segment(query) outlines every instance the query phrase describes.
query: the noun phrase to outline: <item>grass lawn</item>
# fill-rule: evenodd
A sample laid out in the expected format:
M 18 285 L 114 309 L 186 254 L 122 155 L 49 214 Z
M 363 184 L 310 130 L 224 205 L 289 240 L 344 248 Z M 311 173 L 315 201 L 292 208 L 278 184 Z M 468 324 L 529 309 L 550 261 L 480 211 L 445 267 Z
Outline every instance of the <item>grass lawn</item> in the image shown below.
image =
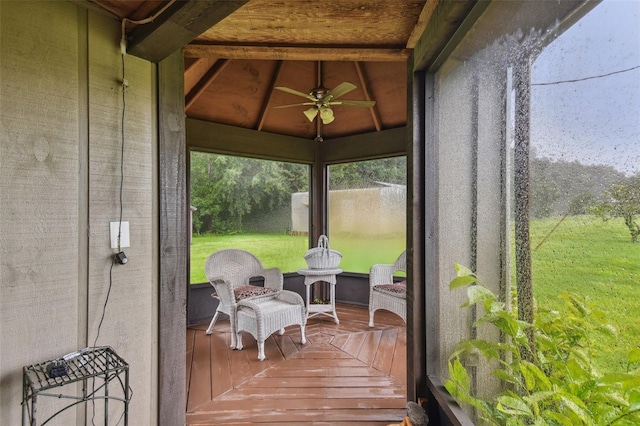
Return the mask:
M 241 248 L 254 254 L 267 268 L 278 267 L 284 272 L 294 272 L 307 266 L 304 256 L 309 247 L 308 236 L 293 236 L 280 234 L 256 234 L 214 235 L 210 234 L 198 236 L 194 235 L 191 247 L 191 260 L 190 283 L 198 283 L 207 282 L 204 270 L 204 265 L 207 257 L 215 251 L 226 248 Z M 364 241 L 351 238 L 338 238 L 330 240 L 330 248 L 339 250 L 343 256 L 339 267 L 346 271 L 367 273 L 372 264 L 379 263 L 393 263 L 404 249 L 405 241 L 403 235 L 402 238 L 380 238 Z
M 592 216 L 566 217 L 539 248 L 535 249 L 561 218 L 554 218 L 532 221 L 531 232 L 534 292 L 538 305 L 554 309 L 564 308 L 564 303 L 556 297 L 562 292 L 572 292 L 585 297 L 588 303 L 604 311 L 609 321 L 619 331 L 616 339 L 604 335 L 597 348 L 596 364 L 603 370 L 619 369 L 629 350 L 640 345 L 640 244 L 631 243 L 628 231 L 621 219 L 605 222 Z M 308 237 L 279 234 L 242 234 L 238 235 L 212 235 L 194 236 L 191 248 L 191 283 L 205 282 L 204 265 L 207 256 L 213 252 L 223 248 L 241 247 L 253 253 L 268 267 L 276 266 L 285 271 L 295 271 L 306 266 L 303 256 L 308 248 Z M 342 268 L 349 271 L 366 272 L 372 263 L 392 263 L 401 251 L 396 241 L 379 240 L 366 244 L 367 250 L 362 250 L 362 244 L 354 245 L 348 241 L 332 240 L 331 247 L 340 250 L 343 255 Z
M 267 268 L 278 267 L 284 271 L 294 271 L 307 266 L 303 256 L 308 249 L 308 236 L 293 236 L 281 234 L 253 234 L 219 235 L 207 234 L 193 237 L 191 248 L 190 283 L 197 283 L 207 282 L 204 270 L 206 259 L 213 252 L 226 248 L 241 248 L 254 254 Z M 273 250 L 276 246 L 280 250 Z
M 562 292 L 571 292 L 585 297 L 588 304 L 601 309 L 607 316 L 608 322 L 618 330 L 617 338 L 603 336 L 596 349 L 596 365 L 603 371 L 619 370 L 631 349 L 640 346 L 640 244 L 631 243 L 628 230 L 621 219 L 612 220 L 605 222 L 592 216 L 576 216 L 566 218 L 537 250 L 532 252 L 532 271 L 534 292 L 538 305 L 550 308 L 563 308 L 565 303 L 556 297 Z M 531 222 L 531 239 L 532 251 L 561 218 L 552 218 Z

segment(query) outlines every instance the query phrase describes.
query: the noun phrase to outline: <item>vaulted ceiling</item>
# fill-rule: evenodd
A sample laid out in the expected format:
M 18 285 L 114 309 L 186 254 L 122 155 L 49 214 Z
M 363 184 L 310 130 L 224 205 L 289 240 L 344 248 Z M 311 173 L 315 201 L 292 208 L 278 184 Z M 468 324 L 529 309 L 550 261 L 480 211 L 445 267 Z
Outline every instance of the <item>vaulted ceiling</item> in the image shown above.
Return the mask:
M 128 41 L 128 52 L 152 61 L 157 61 L 184 46 L 185 64 L 185 102 L 186 116 L 216 123 L 265 132 L 313 139 L 320 135 L 326 139 L 398 128 L 406 125 L 408 60 L 439 4 L 438 0 L 344 0 L 336 1 L 314 0 L 217 0 L 207 1 L 91 0 L 90 4 L 120 20 Z M 331 90 L 346 80 L 357 87 L 341 96 L 340 100 L 375 100 L 374 107 L 332 105 L 335 121 L 324 125 L 318 116 L 310 121 L 303 112 L 311 107 L 302 105 L 285 108 L 274 108 L 283 105 L 310 102 L 298 94 L 276 89 L 283 86 L 305 94 L 320 86 Z M 461 1 L 447 8 L 452 32 L 473 2 Z M 422 50 L 437 50 L 440 46 L 435 42 Z

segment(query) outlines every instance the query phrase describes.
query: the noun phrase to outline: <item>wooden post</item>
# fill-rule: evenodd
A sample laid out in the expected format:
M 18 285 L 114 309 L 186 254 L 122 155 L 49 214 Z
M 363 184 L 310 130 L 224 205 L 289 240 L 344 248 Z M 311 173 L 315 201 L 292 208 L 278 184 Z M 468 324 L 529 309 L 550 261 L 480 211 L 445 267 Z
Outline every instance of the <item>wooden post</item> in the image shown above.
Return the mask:
M 184 344 L 186 337 L 186 315 L 188 280 L 188 210 L 186 182 L 186 136 L 184 115 L 183 62 L 183 52 L 179 50 L 158 64 L 158 129 L 159 181 L 159 299 L 158 406 L 158 425 L 163 426 L 183 425 L 185 421 L 186 393 L 186 356 Z

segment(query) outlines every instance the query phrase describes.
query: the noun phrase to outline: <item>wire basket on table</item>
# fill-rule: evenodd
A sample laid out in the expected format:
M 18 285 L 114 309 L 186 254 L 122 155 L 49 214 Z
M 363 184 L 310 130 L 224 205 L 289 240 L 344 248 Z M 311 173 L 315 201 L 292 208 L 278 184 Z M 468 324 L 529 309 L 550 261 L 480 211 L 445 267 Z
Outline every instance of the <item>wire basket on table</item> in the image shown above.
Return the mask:
M 304 256 L 309 268 L 314 269 L 334 269 L 339 266 L 342 256 L 340 252 L 329 248 L 329 244 L 328 239 L 325 235 L 321 235 L 318 240 L 318 246 L 307 251 Z

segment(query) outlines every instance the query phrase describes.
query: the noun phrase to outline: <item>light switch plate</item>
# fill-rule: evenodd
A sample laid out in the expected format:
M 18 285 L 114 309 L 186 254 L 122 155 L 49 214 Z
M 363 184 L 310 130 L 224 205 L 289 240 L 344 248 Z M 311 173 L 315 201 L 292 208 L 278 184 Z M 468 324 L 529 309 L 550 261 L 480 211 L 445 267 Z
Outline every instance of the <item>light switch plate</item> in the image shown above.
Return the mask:
M 110 222 L 111 249 L 118 249 L 118 234 L 120 231 L 120 243 L 119 248 L 125 248 L 130 247 L 129 224 L 128 220 L 121 222 Z

